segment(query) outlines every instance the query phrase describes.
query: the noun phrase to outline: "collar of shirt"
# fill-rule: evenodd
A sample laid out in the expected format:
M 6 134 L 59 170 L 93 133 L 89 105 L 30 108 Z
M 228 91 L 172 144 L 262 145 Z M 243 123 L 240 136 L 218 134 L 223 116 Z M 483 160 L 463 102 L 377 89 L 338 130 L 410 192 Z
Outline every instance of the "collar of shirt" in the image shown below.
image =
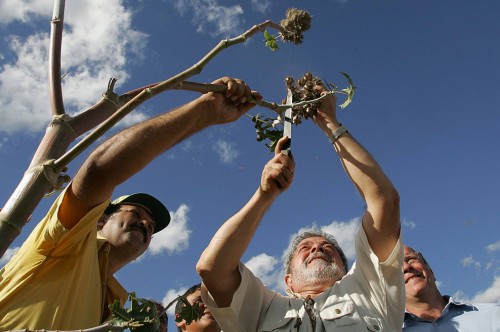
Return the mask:
M 444 295 L 443 297 L 447 303 L 444 309 L 443 309 L 441 317 L 439 317 L 436 321 L 440 320 L 444 317 L 451 311 L 456 310 L 460 308 L 465 311 L 475 311 L 479 310 L 475 306 L 471 304 L 463 303 L 456 301 L 454 301 L 452 297 L 447 295 Z M 405 309 L 405 315 L 404 320 L 424 321 L 428 321 L 426 320 L 421 318 L 409 312 Z

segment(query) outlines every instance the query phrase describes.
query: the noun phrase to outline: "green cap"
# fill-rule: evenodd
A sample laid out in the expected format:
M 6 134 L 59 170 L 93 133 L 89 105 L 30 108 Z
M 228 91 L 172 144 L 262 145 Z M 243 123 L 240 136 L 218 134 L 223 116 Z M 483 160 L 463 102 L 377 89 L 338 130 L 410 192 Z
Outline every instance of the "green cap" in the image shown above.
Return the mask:
M 111 202 L 110 205 L 120 205 L 125 204 L 138 205 L 142 206 L 146 208 L 150 211 L 153 216 L 155 223 L 154 233 L 156 233 L 167 227 L 169 223 L 171 218 L 168 210 L 159 200 L 152 196 L 148 194 L 142 193 L 133 193 L 135 194 L 126 195 L 119 197 Z

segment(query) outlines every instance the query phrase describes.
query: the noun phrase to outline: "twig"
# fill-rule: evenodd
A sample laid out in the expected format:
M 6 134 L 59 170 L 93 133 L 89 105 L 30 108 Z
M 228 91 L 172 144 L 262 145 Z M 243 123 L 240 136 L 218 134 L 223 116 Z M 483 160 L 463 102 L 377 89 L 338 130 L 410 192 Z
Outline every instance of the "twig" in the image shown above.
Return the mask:
M 268 27 L 272 27 L 280 31 L 284 30 L 281 26 L 268 20 L 258 25 L 254 25 L 253 27 L 237 37 L 220 41 L 217 46 L 210 51 L 199 61 L 191 67 L 172 77 L 155 85 L 146 88 L 135 95 L 129 100 L 127 99 L 133 95 L 129 94 L 124 95 L 125 104 L 87 136 L 53 163 L 56 168 L 61 168 L 73 160 L 82 152 L 93 143 L 120 120 L 133 110 L 150 98 L 160 93 L 173 88 L 177 86 L 186 79 L 201 72 L 206 64 L 210 61 L 219 53 L 226 48 L 244 42 L 256 33 Z M 276 109 L 277 105 L 273 103 L 259 102 L 258 105 L 272 109 Z

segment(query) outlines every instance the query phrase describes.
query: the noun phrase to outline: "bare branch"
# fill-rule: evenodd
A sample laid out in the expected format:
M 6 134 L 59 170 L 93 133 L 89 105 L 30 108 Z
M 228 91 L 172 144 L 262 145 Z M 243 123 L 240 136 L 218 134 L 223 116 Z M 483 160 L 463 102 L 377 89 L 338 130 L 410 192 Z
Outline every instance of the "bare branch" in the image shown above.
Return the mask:
M 50 93 L 51 111 L 52 115 L 63 115 L 65 112 L 62 94 L 61 77 L 61 52 L 62 38 L 65 4 L 65 0 L 55 0 L 54 3 L 53 13 L 51 23 L 50 47 L 49 52 L 49 79 Z

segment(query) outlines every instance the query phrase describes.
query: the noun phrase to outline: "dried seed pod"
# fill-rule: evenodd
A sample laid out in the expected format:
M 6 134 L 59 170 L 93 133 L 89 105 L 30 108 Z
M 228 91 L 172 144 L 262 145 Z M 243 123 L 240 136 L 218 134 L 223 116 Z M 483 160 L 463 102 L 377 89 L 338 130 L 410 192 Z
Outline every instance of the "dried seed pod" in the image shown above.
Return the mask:
M 308 12 L 304 10 L 300 10 L 295 8 L 289 8 L 286 13 L 286 18 L 279 23 L 284 29 L 286 31 L 281 32 L 281 37 L 284 42 L 292 42 L 296 44 L 302 43 L 303 39 L 303 32 L 309 29 L 311 25 L 312 16 Z

